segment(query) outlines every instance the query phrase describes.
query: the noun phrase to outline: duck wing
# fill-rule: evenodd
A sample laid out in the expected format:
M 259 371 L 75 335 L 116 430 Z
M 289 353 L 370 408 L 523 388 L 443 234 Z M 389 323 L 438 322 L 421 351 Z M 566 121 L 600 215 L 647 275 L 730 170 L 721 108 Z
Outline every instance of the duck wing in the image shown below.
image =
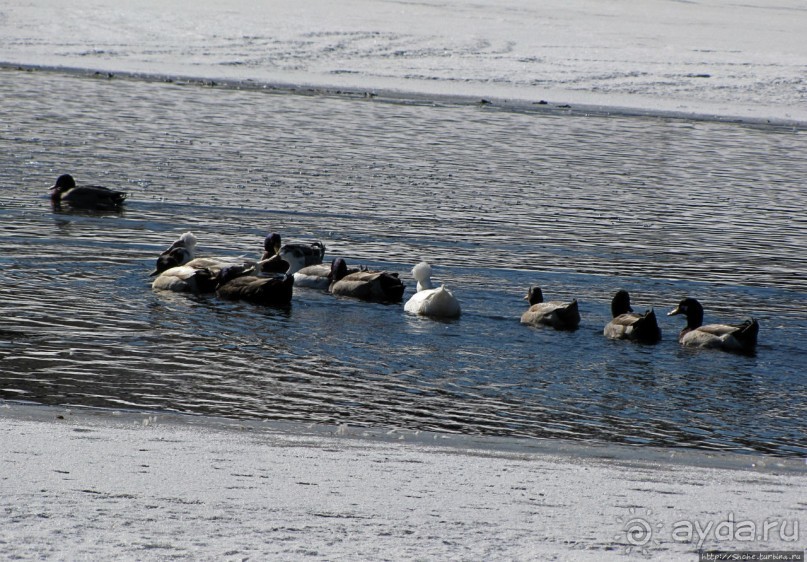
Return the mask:
M 613 339 L 627 339 L 649 343 L 655 343 L 661 340 L 661 331 L 658 326 L 656 317 L 654 312 L 651 308 L 645 314 L 631 313 L 622 314 L 612 319 L 605 327 L 603 333 L 607 337 Z
M 187 292 L 200 293 L 213 292 L 215 289 L 215 274 L 206 268 L 197 268 L 184 265 L 171 268 L 161 273 L 152 283 L 152 288 L 156 290 L 167 290 L 175 292 Z
M 224 284 L 217 289 L 216 293 L 219 297 L 231 300 L 243 300 L 257 304 L 270 305 L 284 305 L 290 303 L 292 298 L 294 277 L 287 275 L 272 277 L 259 277 L 248 275 L 246 276 L 238 277 Z
M 101 186 L 79 186 L 69 190 L 61 196 L 61 202 L 66 203 L 73 207 L 78 207 L 87 209 L 110 210 L 117 209 L 124 201 L 126 197 L 126 192 L 117 191 Z
M 298 244 L 288 244 L 283 246 L 278 254 L 283 256 L 286 261 L 290 261 L 286 256 L 295 261 L 301 264 L 302 267 L 313 265 L 321 264 L 323 260 L 325 251 L 325 246 L 320 242 L 315 242 L 310 245 Z
M 427 316 L 449 318 L 455 318 L 461 315 L 461 308 L 459 303 L 455 296 L 446 287 L 442 286 L 436 289 L 429 289 L 418 291 L 405 303 L 404 310 L 409 313 Z
M 331 269 L 330 265 L 318 264 L 308 266 L 294 273 L 294 282 L 295 286 L 327 290 L 330 283 L 330 277 Z
M 759 323 L 754 319 L 750 319 L 740 324 L 712 324 L 701 326 L 682 335 L 680 341 L 686 345 L 702 347 L 715 347 L 733 351 L 753 351 L 756 347 L 759 329 Z
M 359 271 L 348 275 L 332 285 L 331 290 L 333 294 L 381 302 L 398 302 L 402 300 L 405 287 L 396 273 L 391 273 L 383 271 Z
M 547 325 L 562 329 L 569 329 L 576 328 L 579 324 L 580 318 L 577 300 L 576 299 L 570 302 L 563 302 L 555 301 L 540 303 L 531 306 L 527 311 L 522 314 L 521 323 L 535 325 Z

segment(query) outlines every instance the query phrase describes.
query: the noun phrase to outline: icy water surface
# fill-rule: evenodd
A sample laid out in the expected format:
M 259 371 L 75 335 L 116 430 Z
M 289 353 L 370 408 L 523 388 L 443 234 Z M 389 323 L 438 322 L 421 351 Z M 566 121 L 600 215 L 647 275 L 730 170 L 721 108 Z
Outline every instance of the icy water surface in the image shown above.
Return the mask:
M 5 70 L 0 81 L 0 398 L 59 404 L 152 409 L 259 419 L 287 419 L 530 437 L 550 437 L 805 455 L 807 352 L 807 137 L 803 130 L 692 121 L 501 110 L 495 106 L 413 102 L 291 94 Z M 201 255 L 258 255 L 266 232 L 280 231 L 288 241 L 323 241 L 332 257 L 400 272 L 412 294 L 411 266 L 424 257 L 461 300 L 465 312 L 459 321 L 441 322 L 407 316 L 402 306 L 366 304 L 300 288 L 288 309 L 272 309 L 202 297 L 151 292 L 148 275 L 157 254 L 186 229 L 199 237 Z M 705 304 L 707 322 L 756 317 L 761 323 L 760 346 L 754 357 L 679 348 L 675 337 L 684 320 L 663 316 L 686 294 Z M 122 214 L 53 212 L 45 193 L 57 175 L 72 172 L 80 183 L 100 183 L 130 191 Z M 645 346 L 603 339 L 611 295 L 618 287 L 630 290 L 636 308 L 656 307 L 665 337 L 659 345 Z M 570 333 L 521 327 L 522 298 L 530 284 L 541 284 L 548 299 L 580 299 L 581 329 Z

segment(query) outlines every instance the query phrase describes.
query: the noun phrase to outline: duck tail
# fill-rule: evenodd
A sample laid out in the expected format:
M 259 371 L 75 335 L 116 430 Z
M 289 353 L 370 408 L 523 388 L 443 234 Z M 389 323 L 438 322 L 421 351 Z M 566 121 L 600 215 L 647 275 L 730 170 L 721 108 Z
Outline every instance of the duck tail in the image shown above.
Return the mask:
M 635 339 L 645 343 L 658 343 L 661 339 L 661 330 L 658 325 L 654 309 L 651 308 L 647 310 L 643 316 L 634 324 Z
M 759 330 L 759 324 L 757 320 L 751 317 L 740 325 L 734 335 L 736 339 L 742 343 L 742 345 L 748 348 L 756 347 Z
M 404 282 L 403 284 L 395 273 L 384 273 L 379 278 L 381 284 L 381 288 L 388 301 L 393 302 L 399 302 L 402 300 L 405 288 Z
M 557 309 L 556 313 L 564 325 L 572 327 L 577 327 L 580 321 L 580 317 L 578 305 L 578 301 L 574 299 L 565 307 Z

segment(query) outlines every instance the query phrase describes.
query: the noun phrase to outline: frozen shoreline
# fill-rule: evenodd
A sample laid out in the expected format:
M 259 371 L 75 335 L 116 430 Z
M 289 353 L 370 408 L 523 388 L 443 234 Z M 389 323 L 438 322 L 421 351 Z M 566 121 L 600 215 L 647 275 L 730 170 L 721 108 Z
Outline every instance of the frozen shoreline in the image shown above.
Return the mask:
M 267 83 L 250 80 L 211 79 L 207 77 L 136 73 L 121 71 L 102 71 L 94 69 L 0 63 L 0 72 L 43 72 L 81 78 L 131 80 L 147 82 L 167 82 L 202 87 L 256 91 L 280 95 L 321 95 L 374 100 L 391 103 L 441 105 L 478 105 L 500 110 L 539 114 L 638 117 L 676 119 L 695 121 L 730 122 L 757 125 L 803 129 L 807 128 L 807 114 L 802 118 L 797 119 L 750 113 L 727 114 L 683 111 L 667 108 L 662 104 L 653 107 L 640 105 L 636 106 L 603 105 L 580 103 L 571 104 L 564 101 L 532 100 L 516 98 L 481 97 L 467 94 L 430 93 L 421 91 L 387 90 L 361 87 L 357 85 L 347 86 L 277 83 Z
M 226 4 L 202 1 L 190 13 L 183 4 L 143 0 L 123 6 L 102 0 L 87 8 L 60 0 L 37 0 L 0 9 L 0 60 L 5 64 L 89 69 L 104 72 L 196 77 L 229 82 L 246 81 L 299 87 L 406 93 L 410 95 L 467 97 L 607 108 L 637 112 L 661 112 L 780 123 L 806 123 L 804 68 L 807 48 L 802 36 L 807 10 L 795 0 L 785 0 L 775 6 L 753 2 L 740 5 L 721 0 L 698 2 L 644 1 L 640 9 L 633 2 L 618 0 L 605 6 L 592 0 L 552 1 L 535 4 L 525 0 L 499 0 L 483 4 L 452 0 L 433 2 L 346 0 L 336 7 L 325 2 L 311 2 L 301 9 L 298 3 L 284 0 L 267 6 L 237 0 Z
M 403 559 L 407 558 L 589 560 L 623 559 L 627 550 L 651 559 L 695 558 L 698 545 L 679 541 L 685 521 L 715 526 L 727 521 L 784 524 L 765 541 L 719 540 L 712 532 L 702 544 L 704 549 L 741 550 L 801 550 L 804 542 L 790 540 L 805 527 L 805 504 L 797 491 L 805 487 L 803 460 L 681 451 L 652 451 L 623 447 L 604 447 L 555 442 L 520 448 L 517 440 L 321 427 L 299 424 L 265 424 L 185 416 L 87 410 L 0 403 L 0 442 L 5 452 L 0 474 L 5 508 L 0 539 L 5 556 L 29 558 L 152 559 L 187 556 L 196 559 L 298 558 Z M 630 545 L 626 530 L 639 524 L 652 528 L 648 542 Z

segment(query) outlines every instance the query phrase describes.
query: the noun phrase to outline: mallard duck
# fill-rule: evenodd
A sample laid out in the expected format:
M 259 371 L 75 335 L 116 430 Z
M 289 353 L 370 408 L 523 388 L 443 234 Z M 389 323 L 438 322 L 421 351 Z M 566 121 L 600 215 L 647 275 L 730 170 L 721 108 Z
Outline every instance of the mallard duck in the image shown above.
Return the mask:
M 419 263 L 412 268 L 412 275 L 417 281 L 417 292 L 405 303 L 404 310 L 409 313 L 426 316 L 448 318 L 458 318 L 462 312 L 459 302 L 450 290 L 443 285 L 438 288 L 434 287 L 431 281 L 432 268 L 426 261 Z
M 230 266 L 221 270 L 217 276 L 218 286 L 216 290 L 216 295 L 221 298 L 229 300 L 241 300 L 261 305 L 278 306 L 288 305 L 292 301 L 294 279 L 292 275 L 287 274 L 265 277 L 254 276 L 254 267 L 248 268 L 237 266 Z
M 155 276 L 171 268 L 186 264 L 194 258 L 197 241 L 196 237 L 190 232 L 185 232 L 167 249 L 161 253 L 157 259 L 155 269 L 151 272 L 150 276 Z
M 282 244 L 280 234 L 272 233 L 264 239 L 264 253 L 261 260 L 261 267 L 260 271 L 264 273 L 277 272 L 292 274 L 305 267 L 322 263 L 326 247 L 320 241 L 308 245 L 302 244 Z
M 153 290 L 165 290 L 177 292 L 189 292 L 197 294 L 214 292 L 218 285 L 218 279 L 216 273 L 207 268 L 201 267 L 195 267 L 188 265 L 182 265 L 165 270 L 156 277 L 152 284 Z
M 655 313 L 652 307 L 643 314 L 634 313 L 630 305 L 630 297 L 628 292 L 624 290 L 619 290 L 612 299 L 611 309 L 613 318 L 605 327 L 603 331 L 604 336 L 613 339 L 625 339 L 637 341 L 644 343 L 656 343 L 661 340 L 661 331 L 658 325 Z
M 84 186 L 77 186 L 73 177 L 67 173 L 57 177 L 56 183 L 50 188 L 50 195 L 53 205 L 58 207 L 62 204 L 66 204 L 73 208 L 93 210 L 119 210 L 127 195 L 125 192 L 113 190 L 106 187 L 90 185 Z
M 679 342 L 686 346 L 720 349 L 730 351 L 752 353 L 756 347 L 759 328 L 759 324 L 755 319 L 751 318 L 740 324 L 733 325 L 725 324 L 716 324 L 702 325 L 704 312 L 702 305 L 695 298 L 686 298 L 681 300 L 677 307 L 668 313 L 668 316 L 683 314 L 687 319 L 687 326 L 679 333 Z
M 346 262 L 341 257 L 332 261 L 331 269 L 332 281 L 329 290 L 333 295 L 347 296 L 370 301 L 396 303 L 402 300 L 405 286 L 398 277 L 398 274 L 384 271 L 375 271 L 365 270 L 352 273 L 348 273 Z
M 331 272 L 332 268 L 331 264 L 317 264 L 305 267 L 294 273 L 294 287 L 301 287 L 318 289 L 327 291 L 332 281 L 332 277 Z M 360 267 L 347 267 L 347 275 L 362 271 L 366 271 L 366 268 Z
M 545 325 L 560 329 L 572 330 L 577 328 L 580 322 L 580 315 L 576 298 L 570 302 L 552 301 L 544 303 L 541 287 L 529 287 L 528 294 L 524 297 L 531 307 L 521 315 L 521 324 L 538 325 Z

